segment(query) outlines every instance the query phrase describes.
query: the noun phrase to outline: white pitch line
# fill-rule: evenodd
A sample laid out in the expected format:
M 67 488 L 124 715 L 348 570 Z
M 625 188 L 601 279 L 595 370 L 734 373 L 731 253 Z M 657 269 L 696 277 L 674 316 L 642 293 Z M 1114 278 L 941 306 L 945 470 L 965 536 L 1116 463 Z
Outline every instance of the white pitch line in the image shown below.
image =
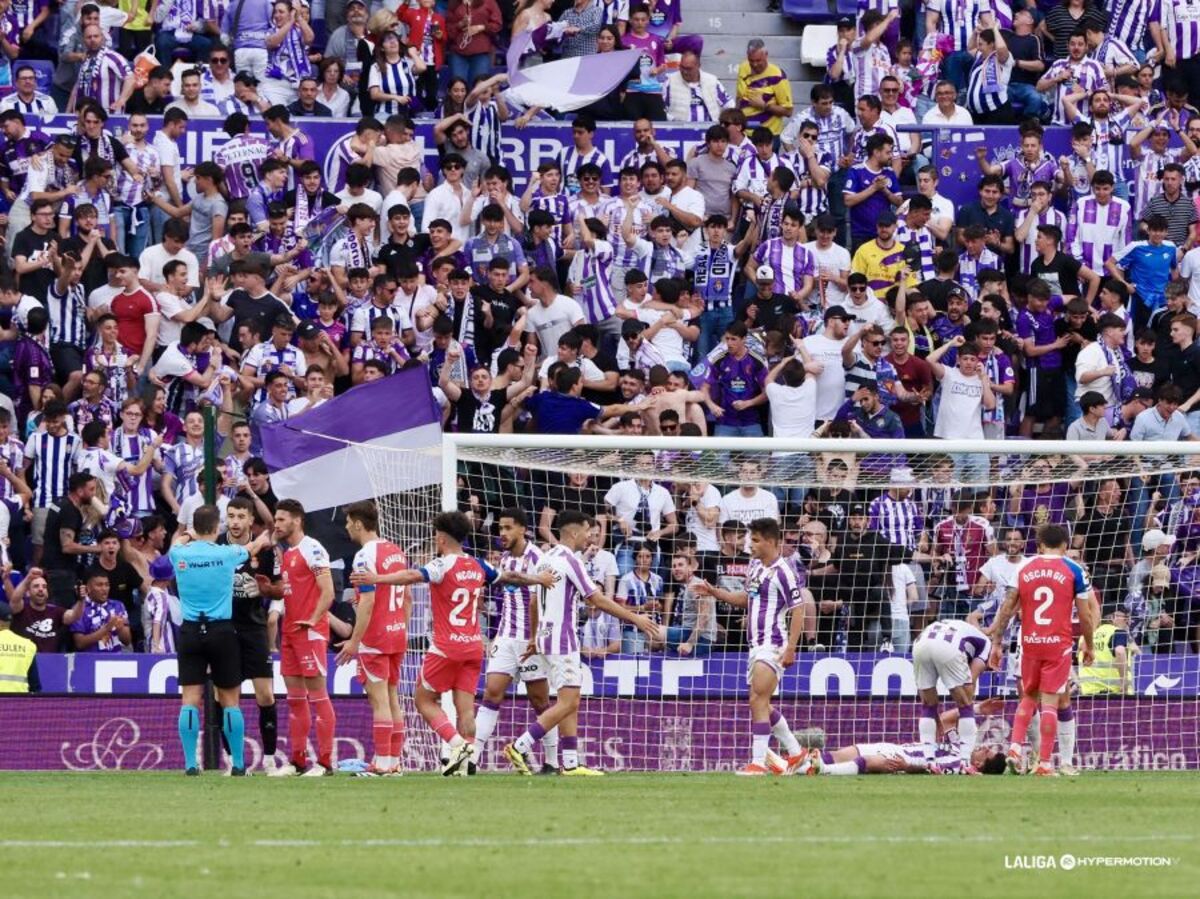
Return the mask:
M 1011 843 L 1013 837 L 982 834 L 963 836 L 937 835 L 902 835 L 890 834 L 849 836 L 797 834 L 793 835 L 725 836 L 686 838 L 658 836 L 598 837 L 591 836 L 512 839 L 488 838 L 409 838 L 352 840 L 292 839 L 261 839 L 248 842 L 256 848 L 503 848 L 631 846 L 636 845 L 832 845 L 853 844 L 922 845 L 986 844 Z M 17 839 L 0 841 L 0 849 L 194 848 L 230 848 L 228 841 L 172 840 L 115 840 L 83 841 Z M 1063 840 L 1064 844 L 1093 843 L 1196 842 L 1196 834 L 1167 834 L 1120 836 L 1109 834 L 1073 835 Z

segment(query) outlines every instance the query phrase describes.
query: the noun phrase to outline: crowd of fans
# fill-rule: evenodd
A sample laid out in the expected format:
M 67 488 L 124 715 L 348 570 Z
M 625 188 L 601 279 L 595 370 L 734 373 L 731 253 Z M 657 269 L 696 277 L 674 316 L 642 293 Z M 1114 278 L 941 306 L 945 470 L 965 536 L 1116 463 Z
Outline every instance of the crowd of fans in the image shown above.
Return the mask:
M 261 427 L 298 415 L 359 384 L 422 366 L 449 430 L 557 434 L 1004 439 L 1064 436 L 1081 442 L 1079 456 L 1035 458 L 1019 471 L 998 473 L 981 454 L 925 458 L 917 485 L 899 453 L 824 458 L 794 475 L 813 489 L 762 489 L 762 460 L 731 460 L 729 485 L 672 481 L 664 457 L 649 481 L 464 470 L 461 492 L 485 550 L 500 509 L 523 505 L 549 543 L 558 510 L 590 510 L 599 522 L 588 562 L 609 593 L 664 617 L 675 653 L 740 645 L 741 619 L 684 589 L 695 574 L 718 580 L 744 571 L 744 523 L 763 516 L 781 519 L 805 584 L 808 647 L 905 649 L 922 622 L 938 614 L 987 614 L 1038 524 L 1065 523 L 1100 587 L 1105 611 L 1127 615 L 1139 642 L 1166 649 L 1196 641 L 1200 592 L 1192 519 L 1200 477 L 1167 475 L 1106 480 L 1087 470 L 1086 440 L 1193 440 L 1200 432 L 1200 252 L 1196 243 L 1200 133 L 1191 27 L 1072 0 L 1050 9 L 970 0 L 918 3 L 914 38 L 901 38 L 896 0 L 863 1 L 860 17 L 839 22 L 825 78 L 801 108 L 761 40 L 751 40 L 732 95 L 701 64 L 702 41 L 682 34 L 682 4 L 452 2 L 383 7 L 242 0 L 108 5 L 2 1 L 0 190 L 8 208 L 0 296 L 0 505 L 15 626 L 46 650 L 169 649 L 171 597 L 152 566 L 200 502 L 205 405 L 220 411 L 222 501 L 249 508 L 255 529 L 269 526 L 275 500 L 261 455 Z M 537 33 L 532 61 L 638 48 L 643 58 L 617 90 L 571 115 L 518 103 L 506 88 L 502 49 L 526 29 Z M 938 192 L 939 172 L 920 133 L 896 128 L 913 124 L 1020 123 L 1020 149 L 1009 159 L 978 148 L 978 201 L 956 206 Z M 500 134 L 546 116 L 570 117 L 572 142 L 519 187 L 499 157 Z M 182 164 L 179 142 L 204 117 L 219 119 L 230 140 L 193 168 Z M 331 166 L 320 157 L 303 119 L 333 115 L 358 119 Z M 591 653 L 652 650 L 611 621 L 588 619 L 585 643 Z M 655 121 L 697 122 L 703 142 L 679 158 L 656 138 Z M 594 141 L 601 120 L 626 120 L 635 149 L 609 160 Z M 414 118 L 430 118 L 439 156 L 431 165 L 414 139 Z M 50 137 L 39 130 L 40 115 L 75 112 L 75 131 Z M 1070 128 L 1070 155 L 1046 153 L 1046 128 Z M 56 63 L 49 95 L 26 60 Z M 315 534 L 340 559 L 337 527 Z M 120 137 L 107 125 L 110 112 L 129 116 Z M 1009 485 L 953 490 L 938 482 Z

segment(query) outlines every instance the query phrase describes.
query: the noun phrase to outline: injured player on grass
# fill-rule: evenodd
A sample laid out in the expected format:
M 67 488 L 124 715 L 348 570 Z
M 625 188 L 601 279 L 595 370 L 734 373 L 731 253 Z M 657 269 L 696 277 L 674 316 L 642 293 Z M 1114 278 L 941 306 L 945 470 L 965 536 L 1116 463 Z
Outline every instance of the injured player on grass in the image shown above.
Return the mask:
M 1004 753 L 982 746 L 975 746 L 969 754 L 962 752 L 962 742 L 957 729 L 959 710 L 950 708 L 939 716 L 937 740 L 932 752 L 920 741 L 901 744 L 887 742 L 859 743 L 832 750 L 813 748 L 808 751 L 807 758 L 793 769 L 799 775 L 838 775 L 853 776 L 861 774 L 1002 774 L 1006 770 Z M 975 704 L 973 710 L 976 715 L 987 716 L 1003 711 L 1003 699 L 991 698 Z M 766 761 L 769 769 L 778 774 L 787 773 L 788 765 L 774 753 L 769 750 Z

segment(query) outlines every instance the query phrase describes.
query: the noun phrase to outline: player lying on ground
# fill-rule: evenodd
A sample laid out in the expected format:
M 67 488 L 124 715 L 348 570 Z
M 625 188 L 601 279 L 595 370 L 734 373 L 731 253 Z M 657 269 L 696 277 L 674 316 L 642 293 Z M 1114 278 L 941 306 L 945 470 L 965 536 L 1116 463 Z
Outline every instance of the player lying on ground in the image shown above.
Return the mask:
M 773 734 L 782 748 L 789 770 L 795 770 L 806 757 L 782 714 L 771 705 L 771 698 L 778 686 L 784 669 L 795 663 L 796 646 L 803 632 L 804 617 L 800 591 L 795 573 L 780 553 L 781 533 L 778 521 L 762 517 L 749 523 L 751 561 L 745 580 L 745 591 L 730 591 L 708 584 L 696 584 L 693 589 L 721 601 L 747 609 L 748 670 L 747 675 L 752 722 L 751 761 L 736 773 L 740 775 L 766 775 L 771 773 L 766 764 L 769 740 Z
M 513 571 L 501 573 L 463 552 L 463 545 L 472 531 L 469 519 L 459 511 L 438 514 L 433 521 L 437 557 L 417 569 L 383 573 L 363 569 L 352 572 L 351 583 L 356 587 L 375 585 L 407 586 L 429 582 L 433 630 L 429 649 L 423 661 L 420 677 L 414 689 L 414 702 L 422 717 L 450 748 L 450 755 L 441 772 L 447 776 L 457 773 L 471 762 L 475 735 L 474 700 L 482 665 L 483 645 L 478 609 L 487 585 L 495 582 L 544 587 L 555 583 L 550 571 L 530 576 Z M 452 724 L 439 703 L 441 693 L 452 692 L 458 725 Z
M 811 749 L 808 758 L 796 768 L 796 774 L 836 776 L 843 775 L 910 773 L 915 774 L 1003 774 L 1006 766 L 1004 753 L 981 747 L 968 743 L 957 728 L 963 720 L 959 708 L 944 712 L 934 724 L 942 739 L 935 743 L 932 753 L 923 737 L 919 742 L 901 744 L 886 742 L 856 744 L 832 750 Z M 976 714 L 987 715 L 1003 712 L 1003 699 L 992 698 L 971 707 L 970 721 L 974 722 Z
M 507 690 L 515 679 L 526 686 L 526 698 L 536 715 L 540 715 L 550 707 L 547 662 L 541 652 L 524 655 L 532 637 L 530 608 L 533 601 L 533 588 L 511 584 L 502 590 L 502 608 L 497 634 L 490 644 L 483 698 L 476 716 L 476 735 L 475 752 L 478 757 L 494 731 Z M 542 562 L 543 553 L 527 536 L 527 518 L 520 508 L 509 508 L 500 512 L 498 520 L 499 538 L 503 551 L 499 564 L 500 571 L 514 571 L 527 575 L 533 574 Z M 543 774 L 558 774 L 558 729 L 550 728 L 541 740 L 545 761 L 539 770 Z
M 1082 664 L 1089 667 L 1094 659 L 1093 633 L 1095 624 L 1091 602 L 1092 589 L 1084 570 L 1077 562 L 1065 557 L 1068 541 L 1066 530 L 1056 525 L 1044 525 L 1038 532 L 1039 554 L 1023 564 L 1016 574 L 1015 581 L 986 635 L 996 644 L 991 663 L 998 668 L 1002 649 L 996 638 L 1003 633 L 1005 625 L 1019 608 L 1021 619 L 1021 664 L 1022 696 L 1014 721 L 1007 761 L 1011 771 L 1020 771 L 1023 761 L 1023 745 L 1032 719 L 1041 704 L 1039 762 L 1034 774 L 1041 776 L 1056 776 L 1051 760 L 1057 734 L 1061 696 L 1067 692 L 1071 669 L 1073 645 L 1072 608 L 1077 609 L 1083 643 Z
M 544 588 L 530 605 L 531 632 L 537 635 L 529 643 L 523 657 L 528 658 L 539 652 L 544 656 L 551 684 L 557 693 L 556 702 L 538 717 L 537 721 L 516 740 L 504 747 L 505 755 L 516 770 L 523 775 L 532 775 L 533 763 L 529 752 L 554 726 L 559 728 L 563 776 L 596 776 L 603 773 L 581 765 L 578 755 L 578 714 L 582 676 L 576 623 L 580 601 L 633 624 L 655 641 L 663 640 L 662 629 L 649 619 L 606 597 L 590 577 L 578 553 L 587 545 L 593 520 L 577 510 L 565 510 L 557 515 L 554 522 L 559 542 L 544 554 L 540 573 L 553 576 L 553 585 Z
M 962 763 L 969 767 L 971 752 L 977 732 L 973 706 L 976 684 L 979 676 L 986 668 L 992 652 L 992 642 L 981 630 L 963 621 L 940 620 L 926 627 L 917 638 L 913 648 L 913 663 L 916 686 L 922 702 L 921 715 L 918 726 L 920 738 L 931 757 L 937 748 L 938 712 L 940 698 L 936 689 L 939 678 L 947 689 L 957 708 L 957 727 L 961 735 Z
M 361 776 L 401 775 L 404 738 L 404 720 L 398 690 L 401 668 L 407 645 L 407 627 L 410 614 L 409 590 L 406 586 L 361 584 L 355 588 L 356 621 L 353 631 L 337 656 L 338 666 L 357 660 L 358 678 L 363 685 L 372 709 L 374 760 Z M 346 508 L 346 531 L 351 540 L 360 547 L 354 559 L 352 570 L 386 574 L 408 570 L 407 558 L 399 546 L 378 537 L 378 509 L 373 501 L 362 501 Z

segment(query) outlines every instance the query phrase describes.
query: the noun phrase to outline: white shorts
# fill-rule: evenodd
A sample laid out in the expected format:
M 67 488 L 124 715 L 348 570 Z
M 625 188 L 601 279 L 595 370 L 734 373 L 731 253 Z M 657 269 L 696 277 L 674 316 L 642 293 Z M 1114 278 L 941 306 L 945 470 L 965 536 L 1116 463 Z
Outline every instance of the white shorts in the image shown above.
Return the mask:
M 544 656 L 547 672 L 551 687 L 556 691 L 563 688 L 580 687 L 582 683 L 580 653 L 576 651 L 568 654 L 560 655 L 548 655 Z
M 748 684 L 752 681 L 754 669 L 757 662 L 762 662 L 773 670 L 778 680 L 782 677 L 784 669 L 779 660 L 782 651 L 782 647 L 770 646 L 762 646 L 749 649 L 747 659 L 747 671 L 746 680 Z
M 888 758 L 907 758 L 908 754 L 901 745 L 887 742 L 855 744 L 855 748 L 860 757 L 875 756 L 880 756 Z
M 528 646 L 528 642 L 517 638 L 496 638 L 491 644 L 488 653 L 486 668 L 486 675 L 502 674 L 521 682 L 538 681 L 548 679 L 546 658 L 540 653 L 533 654 L 523 661 L 521 657 Z
M 961 651 L 953 644 L 937 639 L 933 640 L 918 638 L 913 650 L 913 663 L 916 686 L 918 690 L 936 688 L 939 677 L 947 690 L 972 683 L 970 666 Z

